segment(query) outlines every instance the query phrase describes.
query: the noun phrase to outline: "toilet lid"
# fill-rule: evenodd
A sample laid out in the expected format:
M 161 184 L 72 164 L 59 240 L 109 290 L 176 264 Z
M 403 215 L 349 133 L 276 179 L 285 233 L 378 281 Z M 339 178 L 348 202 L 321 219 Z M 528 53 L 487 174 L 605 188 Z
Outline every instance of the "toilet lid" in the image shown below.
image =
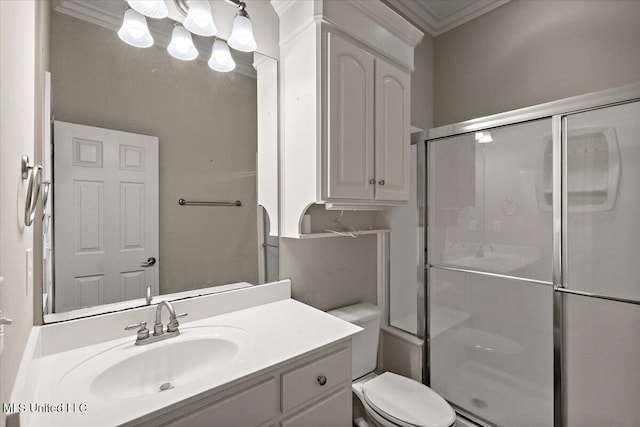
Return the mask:
M 386 372 L 366 382 L 363 387 L 363 393 L 365 400 L 376 412 L 402 426 L 433 427 L 449 427 L 454 423 L 456 418 L 455 413 L 449 404 L 440 396 L 428 387 L 414 380 L 391 373 Z

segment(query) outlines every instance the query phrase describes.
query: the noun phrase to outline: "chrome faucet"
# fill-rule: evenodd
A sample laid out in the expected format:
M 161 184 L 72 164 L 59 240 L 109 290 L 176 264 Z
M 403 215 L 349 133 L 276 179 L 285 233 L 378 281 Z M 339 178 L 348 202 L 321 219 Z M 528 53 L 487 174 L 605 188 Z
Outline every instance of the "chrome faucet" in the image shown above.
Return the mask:
M 166 307 L 169 313 L 169 320 L 167 324 L 166 333 L 170 334 L 179 335 L 179 323 L 173 306 L 169 301 L 163 300 L 158 303 L 156 311 L 153 336 L 159 336 L 164 334 L 163 325 L 161 321 L 162 307 Z M 186 316 L 186 313 L 182 314 Z
M 146 326 L 146 322 L 140 322 L 136 324 L 128 325 L 124 330 L 139 328 L 135 345 L 141 345 L 148 344 L 176 336 L 180 334 L 178 318 L 188 315 L 185 313 L 176 314 L 173 306 L 170 302 L 163 300 L 158 303 L 156 311 L 156 319 L 155 319 L 153 335 L 150 335 L 149 331 Z M 166 307 L 169 314 L 169 320 L 165 331 L 161 321 L 162 307 Z

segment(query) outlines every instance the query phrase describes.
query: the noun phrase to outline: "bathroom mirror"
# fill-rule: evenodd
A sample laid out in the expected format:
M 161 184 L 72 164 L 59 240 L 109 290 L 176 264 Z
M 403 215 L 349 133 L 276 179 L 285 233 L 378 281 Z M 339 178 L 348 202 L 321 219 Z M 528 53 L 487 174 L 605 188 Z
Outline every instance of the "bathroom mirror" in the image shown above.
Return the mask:
M 53 322 L 145 305 L 148 290 L 156 302 L 159 294 L 174 299 L 249 286 L 277 279 L 277 254 L 277 217 L 271 217 L 258 205 L 256 165 L 257 139 L 257 83 L 253 54 L 231 51 L 237 66 L 233 72 L 216 72 L 207 66 L 213 38 L 192 36 L 201 58 L 185 62 L 172 57 L 166 49 L 175 21 L 147 19 L 156 44 L 143 50 L 123 43 L 117 36 L 126 2 L 70 0 L 54 0 L 51 5 L 49 32 L 52 146 L 44 148 L 44 162 L 49 164 L 50 195 L 43 219 L 44 236 L 43 299 L 44 322 Z M 256 38 L 262 23 L 253 15 Z

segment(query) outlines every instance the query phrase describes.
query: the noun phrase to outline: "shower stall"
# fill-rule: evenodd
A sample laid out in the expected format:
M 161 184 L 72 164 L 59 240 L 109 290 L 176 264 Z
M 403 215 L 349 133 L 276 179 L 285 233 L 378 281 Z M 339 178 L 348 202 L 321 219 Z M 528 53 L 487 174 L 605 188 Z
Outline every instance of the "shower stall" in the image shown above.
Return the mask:
M 460 415 L 482 426 L 531 427 L 565 427 L 640 426 L 640 118 L 640 83 L 624 87 L 429 130 L 422 150 L 424 162 L 425 288 L 423 327 L 425 342 L 424 381 L 451 403 Z

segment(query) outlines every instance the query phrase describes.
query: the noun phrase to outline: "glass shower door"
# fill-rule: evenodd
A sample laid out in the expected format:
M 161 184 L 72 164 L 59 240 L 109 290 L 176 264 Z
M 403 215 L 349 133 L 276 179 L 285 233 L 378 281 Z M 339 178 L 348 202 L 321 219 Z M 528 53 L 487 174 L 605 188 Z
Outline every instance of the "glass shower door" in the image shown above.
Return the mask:
M 566 136 L 563 149 L 567 167 L 565 188 L 566 202 L 565 289 L 573 294 L 564 294 L 563 392 L 567 425 L 571 427 L 589 427 L 612 426 L 623 427 L 640 426 L 640 304 L 640 128 L 640 101 L 566 116 L 565 121 Z M 613 300 L 578 295 L 574 293 L 587 293 Z
M 551 427 L 553 420 L 552 287 L 551 134 L 551 119 L 546 119 L 435 140 L 427 141 L 428 201 L 428 238 L 429 321 L 430 385 L 461 412 L 487 425 L 515 427 Z

